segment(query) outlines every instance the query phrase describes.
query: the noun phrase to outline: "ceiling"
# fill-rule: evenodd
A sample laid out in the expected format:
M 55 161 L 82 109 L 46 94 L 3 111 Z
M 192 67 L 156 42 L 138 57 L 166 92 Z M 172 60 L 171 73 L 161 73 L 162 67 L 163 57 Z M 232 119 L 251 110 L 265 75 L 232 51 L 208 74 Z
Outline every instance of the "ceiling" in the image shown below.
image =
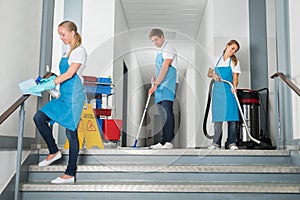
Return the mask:
M 163 29 L 168 29 L 183 33 L 194 39 L 196 39 L 200 24 L 201 20 L 202 14 L 205 8 L 207 0 L 121 0 L 121 2 L 127 23 L 130 30 L 133 29 L 149 27 L 160 27 Z M 174 33 L 165 32 L 166 38 L 170 37 L 170 39 L 176 39 Z
M 155 49 L 148 36 L 148 34 L 153 27 L 158 27 L 163 29 L 166 40 L 170 41 L 186 41 L 188 37 L 189 39 L 196 40 L 204 11 L 206 7 L 207 0 L 121 0 L 121 4 L 129 30 L 130 30 L 131 38 L 132 48 L 135 49 L 135 54 L 137 58 L 137 61 L 142 77 L 144 84 L 149 83 L 150 79 L 154 72 L 154 55 Z M 178 68 L 178 74 L 182 74 L 185 73 L 185 69 Z M 177 43 L 175 48 L 180 51 L 180 48 Z M 150 51 L 149 48 L 153 48 Z M 177 62 L 180 62 L 179 58 Z M 179 65 L 183 67 L 183 64 Z

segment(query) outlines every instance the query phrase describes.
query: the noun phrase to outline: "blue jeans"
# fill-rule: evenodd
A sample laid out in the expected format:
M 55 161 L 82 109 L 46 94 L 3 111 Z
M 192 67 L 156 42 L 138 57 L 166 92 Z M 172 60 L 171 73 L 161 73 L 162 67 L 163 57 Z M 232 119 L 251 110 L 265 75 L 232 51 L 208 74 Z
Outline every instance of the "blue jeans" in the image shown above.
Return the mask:
M 162 142 L 160 142 L 164 145 L 167 142 L 171 142 L 174 138 L 174 130 L 175 122 L 173 110 L 173 101 L 165 100 L 162 101 L 157 104 L 161 106 L 158 106 L 158 110 L 163 122 L 166 122 L 163 124 L 162 135 Z
M 49 121 L 51 119 L 41 111 L 38 111 L 34 116 L 34 121 L 41 135 L 45 141 L 47 145 L 50 154 L 54 154 L 58 152 L 58 148 L 52 133 L 52 129 L 49 125 Z M 78 135 L 77 130 L 73 131 L 66 129 L 66 135 L 68 139 L 69 143 L 69 157 L 67 169 L 66 168 L 65 174 L 70 176 L 74 176 L 76 175 L 77 165 L 77 161 L 79 150 L 79 146 Z
M 228 134 L 227 143 L 229 148 L 231 145 L 235 145 L 236 141 L 237 123 L 236 121 L 228 121 Z M 213 145 L 215 145 L 219 147 L 221 147 L 222 136 L 222 132 L 223 122 L 214 122 L 214 130 Z

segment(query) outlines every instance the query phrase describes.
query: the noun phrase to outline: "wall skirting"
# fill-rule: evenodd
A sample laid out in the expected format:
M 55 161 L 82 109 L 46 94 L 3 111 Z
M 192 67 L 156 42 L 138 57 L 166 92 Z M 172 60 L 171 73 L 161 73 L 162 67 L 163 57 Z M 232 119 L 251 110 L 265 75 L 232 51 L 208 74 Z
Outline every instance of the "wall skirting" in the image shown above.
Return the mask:
M 17 149 L 17 143 L 18 137 L 6 136 L 0 136 L 0 150 L 4 150 Z M 36 139 L 34 138 L 23 138 L 23 149 L 31 149 L 31 146 L 34 144 L 36 144 Z

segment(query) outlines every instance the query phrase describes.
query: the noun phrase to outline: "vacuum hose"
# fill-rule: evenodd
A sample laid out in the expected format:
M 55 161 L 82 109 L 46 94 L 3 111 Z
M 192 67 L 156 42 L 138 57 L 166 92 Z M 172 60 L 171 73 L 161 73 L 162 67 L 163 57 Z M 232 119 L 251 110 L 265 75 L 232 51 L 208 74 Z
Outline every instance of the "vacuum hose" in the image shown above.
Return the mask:
M 204 134 L 208 139 L 212 139 L 213 138 L 213 134 L 212 136 L 208 134 L 207 129 L 207 120 L 210 108 L 211 98 L 211 93 L 214 82 L 214 79 L 211 79 L 211 81 L 209 87 L 207 102 L 205 112 L 203 123 L 203 130 Z
M 245 127 L 247 134 L 250 139 L 251 140 L 258 144 L 260 144 L 262 143 L 258 140 L 252 137 L 251 135 L 246 121 L 241 107 L 237 96 L 236 91 L 233 92 L 235 93 L 233 93 L 239 109 L 241 117 L 245 126 Z M 220 81 L 224 82 L 230 85 L 230 86 L 233 90 L 234 88 L 231 82 L 224 80 L 221 79 Z
M 211 97 L 212 88 L 214 83 L 214 82 L 213 78 L 210 83 L 209 88 L 207 102 L 204 119 L 203 122 L 203 130 L 204 134 L 208 139 L 212 139 L 214 137 L 208 134 L 206 126 L 207 122 L 208 115 L 210 107 Z M 238 106 L 239 110 L 241 116 L 246 129 L 247 134 L 251 140 L 258 144 L 263 145 L 262 142 L 252 137 L 249 130 L 247 123 L 243 114 L 243 112 L 238 99 L 236 92 L 233 93 Z M 234 88 L 231 82 L 221 79 L 220 81 L 224 82 L 228 84 L 229 84 L 232 89 Z

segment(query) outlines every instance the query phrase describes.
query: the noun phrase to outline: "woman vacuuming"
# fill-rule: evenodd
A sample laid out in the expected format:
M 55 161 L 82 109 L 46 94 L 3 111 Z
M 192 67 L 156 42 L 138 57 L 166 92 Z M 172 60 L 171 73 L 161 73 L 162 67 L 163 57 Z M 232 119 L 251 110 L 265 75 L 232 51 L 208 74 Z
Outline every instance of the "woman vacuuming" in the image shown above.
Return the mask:
M 239 148 L 236 146 L 237 128 L 237 123 L 239 120 L 239 112 L 237 104 L 233 94 L 237 89 L 238 81 L 239 74 L 241 73 L 240 68 L 240 64 L 238 60 L 235 55 L 240 48 L 239 43 L 235 40 L 230 40 L 227 44 L 221 56 L 215 62 L 215 66 L 209 68 L 208 73 L 208 77 L 212 78 L 215 80 L 212 95 L 212 120 L 214 123 L 214 135 L 212 145 L 207 148 L 212 149 L 221 149 L 223 122 L 226 121 L 228 125 L 228 136 L 225 148 L 232 150 L 236 150 Z M 219 81 L 222 79 L 231 82 L 233 85 L 233 90 L 229 84 Z

